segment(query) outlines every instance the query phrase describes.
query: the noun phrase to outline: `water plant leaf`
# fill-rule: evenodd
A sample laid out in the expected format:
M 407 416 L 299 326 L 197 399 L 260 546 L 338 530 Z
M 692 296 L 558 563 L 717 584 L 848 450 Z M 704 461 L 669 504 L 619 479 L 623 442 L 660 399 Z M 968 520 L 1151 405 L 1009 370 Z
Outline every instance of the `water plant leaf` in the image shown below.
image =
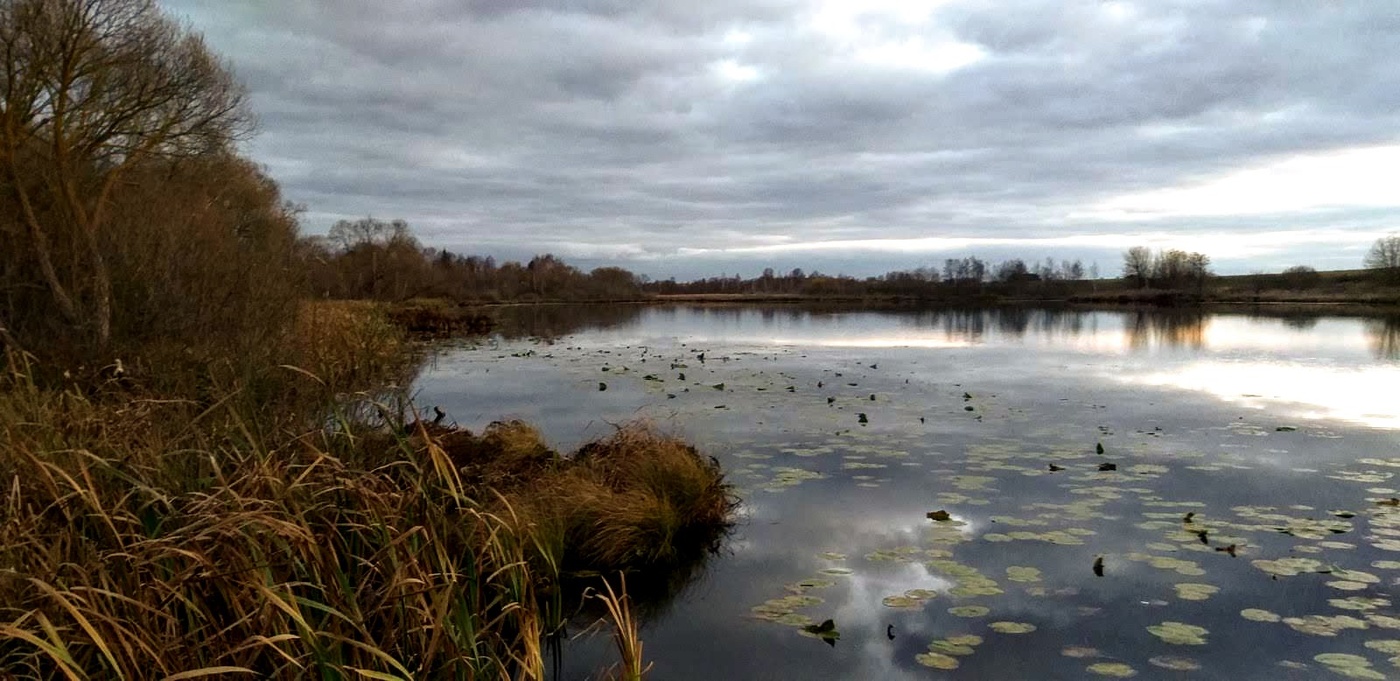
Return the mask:
M 1371 668 L 1371 663 L 1367 658 L 1357 655 L 1341 653 L 1323 653 L 1316 655 L 1313 659 L 1327 667 L 1330 671 L 1349 678 L 1370 679 L 1377 679 L 1384 680 L 1387 676 Z
M 1202 668 L 1200 663 L 1195 660 L 1190 658 L 1167 656 L 1158 656 L 1148 659 L 1149 663 L 1158 667 L 1175 671 L 1196 671 Z
M 1085 669 L 1092 674 L 1113 678 L 1130 678 L 1137 675 L 1137 671 L 1128 664 L 1117 662 L 1103 662 L 1090 665 Z
M 1400 655 L 1400 640 L 1369 640 L 1364 643 L 1365 647 L 1390 655 Z
M 928 519 L 941 522 L 945 522 L 951 520 L 951 516 L 949 512 L 945 510 L 929 511 L 926 515 Z
M 1101 652 L 1095 648 L 1082 646 L 1067 646 L 1060 649 L 1063 656 L 1080 659 L 1097 657 L 1101 655 Z
M 1248 620 L 1259 622 L 1280 622 L 1281 616 L 1268 610 L 1249 608 L 1239 611 L 1242 617 Z
M 928 648 L 929 652 L 938 653 L 953 656 L 963 656 L 972 655 L 975 651 L 973 647 L 946 640 L 935 640 L 929 644 Z
M 1181 645 L 1202 645 L 1206 643 L 1205 636 L 1208 632 L 1206 628 L 1179 622 L 1165 621 L 1160 624 L 1148 626 L 1147 630 L 1167 643 Z
M 883 597 L 881 604 L 887 607 L 901 609 L 913 609 L 921 607 L 924 601 L 903 595 Z
M 1030 583 L 1041 581 L 1041 571 L 1035 567 L 1013 566 L 1006 567 L 1006 572 L 1008 579 L 1015 582 Z
M 944 670 L 952 670 L 958 668 L 960 663 L 956 658 L 945 654 L 934 652 L 929 652 L 916 655 L 915 661 L 924 666 Z
M 1036 631 L 1037 627 L 1033 624 L 1007 621 L 1000 621 L 989 624 L 989 628 L 999 633 L 1010 634 L 1021 634 L 1030 633 Z
M 1207 600 L 1210 596 L 1218 592 L 1219 588 L 1212 585 L 1195 583 L 1180 583 L 1173 585 L 1179 599 L 1197 601 Z
M 984 606 L 970 605 L 964 606 L 957 606 L 949 608 L 947 612 L 955 616 L 969 618 L 983 617 L 990 613 L 990 609 Z

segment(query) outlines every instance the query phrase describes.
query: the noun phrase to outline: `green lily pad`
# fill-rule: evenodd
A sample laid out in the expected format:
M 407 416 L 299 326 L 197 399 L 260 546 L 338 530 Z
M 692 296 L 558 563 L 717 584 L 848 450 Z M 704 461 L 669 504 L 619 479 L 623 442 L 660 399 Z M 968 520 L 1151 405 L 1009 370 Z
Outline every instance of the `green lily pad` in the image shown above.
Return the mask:
M 1090 665 L 1085 669 L 1090 673 L 1101 676 L 1113 678 L 1130 678 L 1137 675 L 1137 671 L 1129 665 L 1117 662 L 1103 662 Z
M 928 648 L 929 652 L 953 656 L 964 656 L 971 655 L 975 652 L 973 647 L 956 643 L 946 640 L 935 640 L 929 644 Z
M 1201 669 L 1200 663 L 1195 660 L 1190 658 L 1167 656 L 1157 656 L 1149 659 L 1149 663 L 1158 667 L 1175 671 L 1195 671 Z
M 1202 627 L 1173 621 L 1165 621 L 1158 625 L 1147 626 L 1148 631 L 1167 643 L 1181 645 L 1202 645 L 1206 643 L 1205 637 L 1209 630 Z
M 947 610 L 948 613 L 958 617 L 973 618 L 986 616 L 991 610 L 984 606 L 970 605 L 965 606 L 958 606 L 952 607 Z
M 1006 568 L 1007 578 L 1011 581 L 1025 583 L 1041 582 L 1041 571 L 1033 567 L 1011 566 Z
M 1330 637 L 1336 636 L 1338 632 L 1344 629 L 1368 629 L 1367 621 L 1344 615 L 1333 616 L 1315 615 L 1310 615 L 1303 617 L 1289 617 L 1283 618 L 1282 622 L 1297 631 L 1312 635 Z
M 958 668 L 960 662 L 954 657 L 944 654 L 932 652 L 915 655 L 915 661 L 924 666 L 944 670 L 952 670 Z
M 899 596 L 888 596 L 882 599 L 882 605 L 892 608 L 901 609 L 915 609 L 921 607 L 925 601 L 901 595 Z
M 1251 608 L 1242 610 L 1240 614 L 1245 619 L 1258 622 L 1279 622 L 1282 618 L 1277 614 L 1267 610 Z
M 1356 596 L 1340 599 L 1329 599 L 1329 604 L 1336 608 L 1349 610 L 1362 611 L 1367 611 L 1389 606 L 1391 601 L 1384 598 L 1372 598 Z
M 1372 679 L 1384 680 L 1387 676 L 1371 668 L 1371 663 L 1367 658 L 1357 655 L 1341 653 L 1324 653 L 1314 656 L 1314 660 L 1326 666 L 1330 671 L 1349 678 Z
M 1365 647 L 1390 655 L 1400 655 L 1400 640 L 1371 640 L 1364 643 Z
M 1218 592 L 1219 588 L 1212 585 L 1195 583 L 1179 583 L 1174 585 L 1177 592 L 1177 597 L 1183 600 L 1201 601 L 1206 600 L 1212 595 Z
M 999 633 L 1010 634 L 1022 634 L 1034 632 L 1037 628 L 1034 624 L 1005 621 L 998 621 L 990 624 L 989 628 Z

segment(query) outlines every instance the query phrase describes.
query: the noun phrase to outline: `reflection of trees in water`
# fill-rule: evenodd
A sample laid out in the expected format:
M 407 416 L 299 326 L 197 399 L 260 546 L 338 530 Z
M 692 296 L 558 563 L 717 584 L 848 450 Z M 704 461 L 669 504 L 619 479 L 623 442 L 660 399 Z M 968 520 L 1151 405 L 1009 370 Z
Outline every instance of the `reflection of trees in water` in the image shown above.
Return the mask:
M 1155 346 L 1164 346 L 1178 348 L 1202 349 L 1205 345 L 1205 322 L 1207 315 L 1203 312 L 1195 310 L 1145 310 L 1126 313 L 1128 317 L 1124 326 L 1127 333 L 1129 346 L 1134 349 L 1146 349 Z
M 536 337 L 551 339 L 582 331 L 606 329 L 635 322 L 647 307 L 642 305 L 626 304 L 582 304 L 554 305 L 539 305 L 505 306 L 489 311 L 496 323 L 495 332 L 507 339 Z
M 1365 329 L 1368 339 L 1368 343 L 1375 357 L 1379 359 L 1392 360 L 1400 359 L 1400 316 L 1366 320 Z
M 1319 315 L 1301 314 L 1295 314 L 1293 315 L 1287 315 L 1282 318 L 1282 323 L 1289 328 L 1299 330 L 1311 330 L 1316 326 L 1321 317 Z
M 919 317 L 919 325 L 940 329 L 949 340 L 968 342 L 978 342 L 990 330 L 1016 338 L 1022 337 L 1032 330 L 1041 335 L 1065 334 L 1076 337 L 1083 333 L 1093 313 L 1071 310 L 1006 307 L 985 309 L 954 309 L 923 312 Z

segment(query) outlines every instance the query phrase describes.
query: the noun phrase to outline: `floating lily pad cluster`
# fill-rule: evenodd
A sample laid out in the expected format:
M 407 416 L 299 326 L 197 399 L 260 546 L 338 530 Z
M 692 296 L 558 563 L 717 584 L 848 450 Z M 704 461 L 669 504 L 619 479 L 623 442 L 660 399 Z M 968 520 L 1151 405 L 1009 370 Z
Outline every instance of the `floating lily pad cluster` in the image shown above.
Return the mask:
M 935 640 L 929 644 L 927 652 L 916 655 L 914 660 L 921 665 L 937 669 L 950 670 L 958 668 L 960 664 L 959 657 L 974 655 L 976 647 L 983 643 L 983 638 L 979 636 L 970 634 L 963 634 Z

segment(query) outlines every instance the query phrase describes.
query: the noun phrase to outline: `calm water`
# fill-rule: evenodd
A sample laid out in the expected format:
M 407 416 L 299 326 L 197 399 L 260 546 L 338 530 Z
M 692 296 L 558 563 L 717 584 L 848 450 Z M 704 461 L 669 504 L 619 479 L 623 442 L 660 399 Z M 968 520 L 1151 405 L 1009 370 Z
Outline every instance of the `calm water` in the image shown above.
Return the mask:
M 1400 508 L 1378 504 L 1400 493 L 1400 322 L 1381 319 L 1106 312 L 1007 311 L 903 313 L 644 307 L 581 314 L 579 309 L 523 311 L 553 342 L 523 336 L 444 350 L 421 375 L 416 401 L 443 406 L 460 424 L 476 429 L 503 417 L 533 420 L 562 449 L 605 434 L 612 424 L 642 417 L 691 440 L 720 460 L 743 496 L 742 521 L 722 551 L 687 590 L 652 613 L 642 632 L 654 679 L 1069 679 L 1126 677 L 1171 679 L 1400 678 Z M 614 660 L 609 641 L 597 634 L 567 644 L 562 678 L 590 678 Z M 840 635 L 834 646 L 802 632 L 803 625 L 832 619 Z M 951 520 L 931 521 L 925 514 L 941 509 Z

